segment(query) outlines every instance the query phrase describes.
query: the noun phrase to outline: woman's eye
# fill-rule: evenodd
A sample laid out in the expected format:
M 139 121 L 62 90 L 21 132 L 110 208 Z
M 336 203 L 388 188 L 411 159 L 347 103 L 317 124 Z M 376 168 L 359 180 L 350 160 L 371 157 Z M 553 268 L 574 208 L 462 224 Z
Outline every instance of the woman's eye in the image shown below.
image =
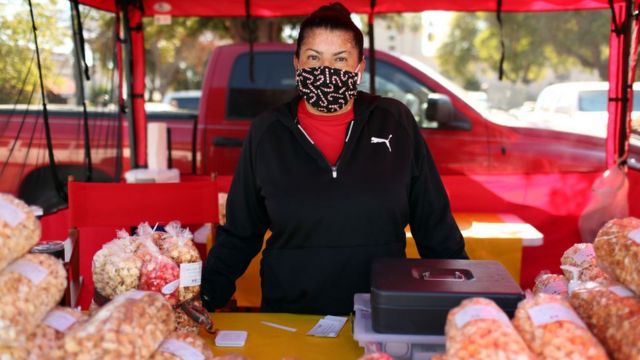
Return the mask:
M 307 60 L 312 61 L 316 61 L 318 60 L 318 56 L 316 55 L 309 55 L 307 58 Z
M 343 63 L 347 61 L 347 58 L 345 57 L 338 57 L 337 59 L 336 57 L 336 62 L 341 63 Z

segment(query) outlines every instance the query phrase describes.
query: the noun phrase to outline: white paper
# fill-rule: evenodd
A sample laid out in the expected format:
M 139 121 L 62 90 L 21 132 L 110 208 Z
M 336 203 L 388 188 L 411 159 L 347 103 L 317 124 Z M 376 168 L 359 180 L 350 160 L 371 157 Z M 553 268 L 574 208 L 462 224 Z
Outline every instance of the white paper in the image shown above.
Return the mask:
M 171 294 L 177 290 L 179 286 L 179 280 L 175 280 L 167 284 L 161 289 L 161 293 L 167 295 Z
M 12 227 L 16 226 L 20 223 L 25 220 L 26 216 L 23 212 L 12 204 L 8 202 L 1 198 L 0 199 L 0 220 L 2 220 L 8 224 Z
M 173 339 L 167 339 L 162 342 L 158 350 L 162 352 L 169 353 L 178 357 L 183 360 L 204 360 L 205 358 L 201 352 L 185 342 Z
M 632 231 L 628 233 L 628 237 L 633 241 L 639 244 L 640 244 L 640 228 L 633 230 Z
M 168 169 L 168 153 L 167 130 L 167 124 L 163 122 L 151 122 L 147 124 L 147 169 Z
M 547 294 L 563 294 L 568 292 L 568 284 L 564 282 L 560 281 L 555 281 L 547 284 L 543 287 L 541 292 Z
M 17 273 L 27 278 L 35 285 L 39 284 L 48 274 L 48 270 L 45 268 L 37 264 L 27 260 L 19 259 L 10 264 L 6 269 L 6 271 L 13 272 Z
M 199 262 L 189 263 L 180 264 L 180 286 L 183 287 L 197 286 L 201 284 L 202 267 L 202 263 L 200 260 Z
M 490 319 L 497 320 L 506 325 L 511 326 L 509 319 L 503 312 L 492 307 L 481 305 L 472 305 L 465 308 L 458 313 L 455 317 L 455 323 L 458 328 L 462 328 L 464 325 L 473 320 L 486 319 Z
M 307 334 L 308 335 L 323 337 L 337 337 L 342 328 L 347 321 L 347 317 L 342 317 L 332 316 L 328 315 L 321 319 L 316 324 Z
M 219 331 L 215 339 L 215 345 L 221 347 L 241 347 L 245 345 L 246 339 L 248 334 L 247 331 L 243 331 L 223 330 L 224 331 Z
M 551 303 L 547 304 L 543 304 L 529 308 L 528 313 L 535 326 L 539 326 L 559 321 L 568 321 L 582 327 L 587 328 L 584 323 L 574 311 L 570 308 L 557 303 Z
M 609 290 L 615 294 L 621 297 L 631 297 L 635 296 L 635 294 L 627 288 L 623 286 L 619 285 L 615 285 L 615 286 L 608 287 Z
M 43 323 L 52 328 L 60 332 L 64 332 L 78 320 L 75 317 L 65 312 L 57 310 L 54 310 L 49 312 L 43 321 Z

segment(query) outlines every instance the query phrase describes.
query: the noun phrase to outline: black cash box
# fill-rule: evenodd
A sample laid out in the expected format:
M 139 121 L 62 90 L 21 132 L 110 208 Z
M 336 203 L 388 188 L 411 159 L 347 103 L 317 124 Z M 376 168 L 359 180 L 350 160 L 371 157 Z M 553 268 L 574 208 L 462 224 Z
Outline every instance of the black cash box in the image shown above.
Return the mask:
M 372 271 L 371 301 L 372 323 L 373 330 L 380 333 L 417 334 L 443 335 L 448 311 L 457 306 L 466 298 L 475 297 L 484 297 L 492 300 L 512 318 L 518 303 L 525 297 L 522 290 L 502 264 L 496 261 L 482 260 L 442 260 L 393 258 L 395 259 L 378 259 L 374 261 Z

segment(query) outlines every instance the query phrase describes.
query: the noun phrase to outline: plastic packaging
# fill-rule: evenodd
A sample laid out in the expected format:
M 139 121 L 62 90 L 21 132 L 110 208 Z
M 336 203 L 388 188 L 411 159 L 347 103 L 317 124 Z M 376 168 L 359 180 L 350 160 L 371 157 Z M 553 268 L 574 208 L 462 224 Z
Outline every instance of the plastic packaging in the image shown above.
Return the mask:
M 512 325 L 507 316 L 493 301 L 485 298 L 467 298 L 461 304 L 448 313 L 445 329 L 446 341 L 446 359 L 473 359 L 477 360 L 510 359 L 535 359 L 534 355 L 530 352 L 525 343 Z
M 166 336 L 174 330 L 175 323 L 173 311 L 170 305 L 159 293 L 134 290 L 118 296 L 97 311 L 93 317 L 67 334 L 64 339 L 64 346 L 67 353 L 67 359 L 146 359 L 150 357 Z
M 593 244 L 589 243 L 579 243 L 572 246 L 564 252 L 561 258 L 561 268 L 565 276 L 568 280 L 593 281 L 604 280 L 608 280 L 609 276 L 600 268 L 596 259 L 596 256 Z
M 27 336 L 31 333 L 47 314 L 61 299 L 67 284 L 67 277 L 62 262 L 50 255 L 44 254 L 27 254 L 8 265 L 0 274 L 0 347 L 20 347 L 25 346 Z
M 538 275 L 535 280 L 535 284 L 533 290 L 533 294 L 553 294 L 563 296 L 565 297 L 568 296 L 568 282 L 564 275 L 545 273 L 543 272 Z
M 535 355 L 542 359 L 553 360 L 577 359 L 590 360 L 604 360 L 608 359 L 605 349 L 591 333 L 587 327 L 565 298 L 559 295 L 539 294 L 534 297 L 521 301 L 514 316 L 513 323 L 523 339 Z
M 138 252 L 144 260 L 140 270 L 140 280 L 138 286 L 138 290 L 146 290 L 158 292 L 172 305 L 178 304 L 179 269 L 176 263 L 168 257 L 163 255 L 153 242 L 148 239 L 141 239 L 141 244 Z
M 31 360 L 45 359 L 54 360 L 61 360 L 65 358 L 64 345 L 63 341 L 65 334 L 86 321 L 87 316 L 81 312 L 75 309 L 64 307 L 57 307 L 48 313 L 42 322 L 28 338 L 26 348 L 29 352 L 28 359 Z
M 95 290 L 101 294 L 107 301 L 118 295 L 137 288 L 139 283 L 142 261 L 134 255 L 139 246 L 138 241 L 130 236 L 126 231 L 122 230 L 117 232 L 117 238 L 106 244 L 94 256 L 92 262 L 92 273 Z
M 173 332 L 167 336 L 154 353 L 151 358 L 151 360 L 181 360 L 185 359 L 194 360 L 212 360 L 214 356 L 208 344 L 201 338 L 195 334 L 182 332 Z
M 571 287 L 570 303 L 613 358 L 619 360 L 636 359 L 640 351 L 640 300 L 628 289 L 621 285 L 614 282 L 603 283 L 595 282 L 586 282 Z
M 167 256 L 173 260 L 180 268 L 179 302 L 183 302 L 199 294 L 200 290 L 202 267 L 202 263 L 199 252 L 193 243 L 193 234 L 187 229 L 181 228 L 180 222 L 174 221 L 168 224 L 165 228 L 166 233 L 160 242 L 160 249 L 163 255 Z
M 594 249 L 601 267 L 615 279 L 625 285 L 637 294 L 640 294 L 640 219 L 630 217 L 628 218 L 611 220 L 599 231 L 594 244 Z
M 28 252 L 30 248 L 36 244 L 39 240 L 41 235 L 41 229 L 40 224 L 33 213 L 25 203 L 19 199 L 7 193 L 0 193 L 0 270 L 4 268 L 15 259 L 19 258 Z

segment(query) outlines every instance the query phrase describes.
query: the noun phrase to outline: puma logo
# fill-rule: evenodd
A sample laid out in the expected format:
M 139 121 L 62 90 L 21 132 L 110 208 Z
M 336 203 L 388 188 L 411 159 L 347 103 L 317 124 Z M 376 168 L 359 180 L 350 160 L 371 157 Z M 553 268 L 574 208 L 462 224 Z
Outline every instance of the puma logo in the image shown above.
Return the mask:
M 391 140 L 392 135 L 389 135 L 388 139 L 379 138 L 375 137 L 371 137 L 371 143 L 385 143 L 391 153 L 390 138 Z

